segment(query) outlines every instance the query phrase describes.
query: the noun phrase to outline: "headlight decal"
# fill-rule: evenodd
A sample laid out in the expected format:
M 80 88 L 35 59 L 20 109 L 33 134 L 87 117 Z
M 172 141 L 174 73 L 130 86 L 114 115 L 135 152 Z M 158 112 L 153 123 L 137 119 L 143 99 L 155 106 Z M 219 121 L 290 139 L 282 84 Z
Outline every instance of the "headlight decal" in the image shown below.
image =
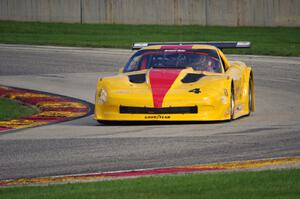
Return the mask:
M 99 93 L 99 103 L 102 104 L 106 102 L 107 98 L 107 93 L 105 89 L 101 89 Z

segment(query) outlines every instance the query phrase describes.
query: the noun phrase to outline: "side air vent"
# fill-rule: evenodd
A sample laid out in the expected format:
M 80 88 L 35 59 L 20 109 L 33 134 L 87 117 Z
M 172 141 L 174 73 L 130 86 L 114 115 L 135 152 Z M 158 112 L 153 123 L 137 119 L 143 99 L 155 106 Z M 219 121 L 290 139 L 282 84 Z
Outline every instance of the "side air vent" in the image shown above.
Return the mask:
M 137 74 L 133 75 L 129 75 L 128 77 L 130 82 L 135 83 L 144 83 L 146 80 L 146 74 Z
M 203 77 L 207 75 L 201 74 L 188 73 L 181 81 L 184 83 L 190 83 L 195 82 L 202 78 Z

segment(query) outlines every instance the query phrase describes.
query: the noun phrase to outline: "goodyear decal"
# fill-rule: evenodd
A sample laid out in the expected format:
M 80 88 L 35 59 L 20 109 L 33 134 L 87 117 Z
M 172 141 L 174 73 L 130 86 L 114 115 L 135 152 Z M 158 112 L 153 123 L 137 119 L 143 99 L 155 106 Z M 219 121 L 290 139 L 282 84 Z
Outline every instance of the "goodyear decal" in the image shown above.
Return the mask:
M 155 119 L 156 120 L 167 119 L 171 119 L 171 116 L 169 115 L 147 115 L 143 118 L 147 119 L 151 119 L 149 120 Z
M 39 109 L 39 113 L 28 117 L 12 120 L 0 120 L 0 132 L 25 128 L 43 125 L 47 124 L 60 122 L 74 119 L 85 116 L 89 114 L 91 109 L 89 104 L 85 102 L 72 98 L 45 93 L 41 92 L 15 88 L 0 86 L 0 96 L 5 97 L 12 100 L 16 100 L 26 105 L 35 106 Z

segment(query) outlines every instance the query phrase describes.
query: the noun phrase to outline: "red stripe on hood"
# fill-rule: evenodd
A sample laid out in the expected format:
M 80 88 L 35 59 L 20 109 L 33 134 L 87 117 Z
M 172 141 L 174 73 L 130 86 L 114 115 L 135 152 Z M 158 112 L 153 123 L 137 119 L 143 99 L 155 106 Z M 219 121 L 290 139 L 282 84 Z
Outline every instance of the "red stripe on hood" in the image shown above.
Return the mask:
M 151 86 L 153 98 L 154 106 L 156 108 L 161 108 L 162 106 L 163 100 L 166 94 L 178 76 L 179 74 L 182 69 L 151 69 L 149 72 L 149 78 Z

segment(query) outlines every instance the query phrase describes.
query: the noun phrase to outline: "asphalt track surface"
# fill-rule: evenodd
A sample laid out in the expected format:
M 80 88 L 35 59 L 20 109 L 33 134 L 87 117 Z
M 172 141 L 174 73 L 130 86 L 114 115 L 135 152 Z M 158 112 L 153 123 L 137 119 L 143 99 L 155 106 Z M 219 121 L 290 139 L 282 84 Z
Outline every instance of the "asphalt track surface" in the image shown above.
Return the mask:
M 230 55 L 229 60 L 241 60 L 252 66 L 254 71 L 256 91 L 256 111 L 249 117 L 244 117 L 233 122 L 205 123 L 152 124 L 103 126 L 94 121 L 91 116 L 63 123 L 0 134 L 0 179 L 8 179 L 26 177 L 36 177 L 93 172 L 110 171 L 186 165 L 281 157 L 300 156 L 300 58 L 235 55 Z M 72 48 L 40 46 L 0 45 L 0 84 L 4 85 L 45 91 L 79 98 L 93 103 L 96 83 L 98 77 L 116 74 L 118 70 L 127 60 L 133 52 L 129 50 L 105 49 Z

